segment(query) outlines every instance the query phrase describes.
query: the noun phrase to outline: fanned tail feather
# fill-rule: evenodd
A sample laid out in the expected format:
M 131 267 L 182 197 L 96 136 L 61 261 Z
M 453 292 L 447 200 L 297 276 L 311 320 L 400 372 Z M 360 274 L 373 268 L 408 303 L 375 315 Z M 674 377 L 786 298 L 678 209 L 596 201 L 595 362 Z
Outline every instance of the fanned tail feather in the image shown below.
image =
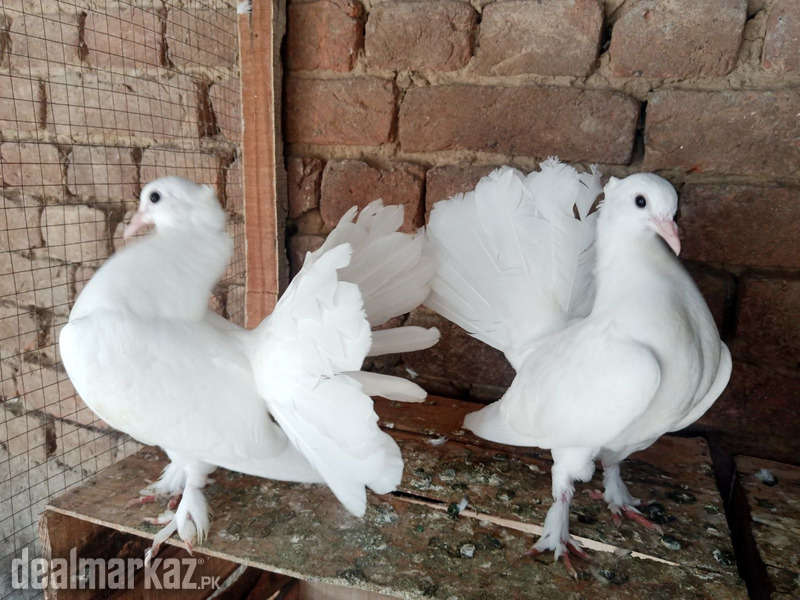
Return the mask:
M 433 346 L 440 338 L 440 332 L 435 328 L 425 328 L 417 326 L 402 327 L 376 331 L 372 332 L 372 343 L 368 356 L 377 356 L 422 350 Z
M 541 170 L 526 177 L 515 169 L 503 167 L 483 178 L 473 191 L 435 204 L 428 227 L 425 254 L 437 264 L 425 304 L 460 326 L 477 338 L 505 352 L 513 364 L 530 342 L 565 326 L 569 319 L 588 314 L 595 291 L 591 271 L 594 259 L 595 214 L 588 214 L 601 189 L 599 173 L 578 174 L 576 170 L 553 159 L 542 162 Z
M 346 374 L 360 383 L 364 393 L 370 396 L 381 396 L 390 400 L 405 402 L 421 402 L 425 400 L 427 395 L 424 389 L 412 382 L 402 378 L 378 373 L 359 371 Z

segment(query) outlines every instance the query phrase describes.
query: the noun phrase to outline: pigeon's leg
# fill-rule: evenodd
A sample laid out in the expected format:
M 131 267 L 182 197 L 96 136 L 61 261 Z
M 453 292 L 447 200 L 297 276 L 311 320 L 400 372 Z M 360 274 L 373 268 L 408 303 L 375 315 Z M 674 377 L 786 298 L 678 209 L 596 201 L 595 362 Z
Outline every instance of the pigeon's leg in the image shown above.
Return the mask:
M 165 467 L 157 482 L 148 481 L 148 486 L 139 492 L 140 496 L 131 500 L 126 504 L 126 508 L 133 506 L 140 506 L 155 502 L 159 499 L 170 497 L 169 506 L 170 510 L 174 510 L 177 505 L 178 499 L 185 485 L 186 479 L 186 472 L 184 466 L 179 458 L 174 458 L 170 455 L 173 460 Z
M 546 516 L 541 537 L 528 554 L 536 555 L 553 550 L 555 560 L 563 556 L 564 565 L 570 575 L 577 578 L 577 573 L 572 564 L 570 553 L 582 558 L 587 558 L 579 543 L 569 535 L 569 509 L 574 490 L 574 480 L 588 481 L 593 475 L 595 450 L 586 448 L 569 448 L 565 449 L 552 449 L 554 464 L 552 470 L 552 490 L 554 502 Z
M 604 490 L 603 499 L 607 502 L 614 524 L 619 528 L 623 517 L 635 522 L 649 529 L 660 531 L 660 527 L 644 517 L 636 507 L 642 504 L 642 501 L 632 496 L 621 477 L 620 472 L 619 462 L 606 462 L 606 457 L 602 458 L 604 470 Z

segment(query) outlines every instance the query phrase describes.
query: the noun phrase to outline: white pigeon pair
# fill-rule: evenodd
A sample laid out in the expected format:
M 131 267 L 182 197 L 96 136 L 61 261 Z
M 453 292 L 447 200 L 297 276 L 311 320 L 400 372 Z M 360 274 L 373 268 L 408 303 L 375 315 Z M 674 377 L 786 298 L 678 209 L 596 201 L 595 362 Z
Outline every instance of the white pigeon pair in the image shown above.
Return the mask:
M 397 443 L 379 428 L 370 395 L 380 395 L 394 400 L 417 402 L 425 399 L 425 390 L 403 379 L 359 371 L 366 356 L 428 348 L 439 340 L 438 330 L 410 326 L 371 332 L 370 328 L 417 307 L 427 295 L 434 264 L 422 256 L 423 237 L 397 232 L 403 221 L 403 208 L 372 203 L 354 220 L 356 208 L 349 211 L 319 250 L 310 254 L 272 313 L 252 332 L 241 328 L 210 311 L 207 302 L 232 253 L 232 241 L 225 231 L 226 217 L 212 188 L 171 176 L 151 182 L 141 192 L 139 209 L 124 232 L 127 238 L 149 223 L 155 225 L 156 233 L 115 253 L 91 279 L 75 304 L 60 337 L 61 358 L 76 389 L 88 406 L 108 424 L 144 443 L 162 446 L 172 461 L 141 501 L 183 493 L 175 513 L 167 512 L 154 522 L 168 525 L 157 534 L 149 558 L 176 529 L 183 541 L 202 543 L 209 529 L 208 509 L 201 490 L 216 466 L 276 480 L 327 484 L 349 512 L 363 516 L 366 506 L 365 485 L 379 493 L 392 492 L 400 482 L 404 464 Z
M 667 181 L 653 174 L 634 174 L 620 181 L 612 176 L 603 191 L 598 171 L 583 174 L 550 158 L 527 177 L 512 168 L 501 168 L 481 180 L 474 191 L 436 204 L 429 220 L 426 253 L 437 264 L 427 305 L 486 343 L 504 352 L 518 374 L 502 399 L 466 417 L 464 426 L 483 438 L 501 443 L 552 449 L 552 506 L 546 516 L 543 534 L 532 550 L 533 554 L 553 549 L 556 559 L 563 554 L 566 568 L 575 576 L 568 552 L 585 556 L 568 531 L 569 508 L 576 480 L 589 481 L 597 458 L 604 465 L 604 497 L 617 522 L 623 516 L 646 523 L 636 508 L 640 501 L 632 497 L 620 476 L 619 463 L 634 452 L 647 448 L 662 434 L 684 428 L 702 416 L 726 387 L 731 371 L 731 356 L 697 287 L 676 257 L 681 249 L 676 225 L 677 193 Z M 606 193 L 598 211 L 591 211 L 600 192 Z
M 582 554 L 567 528 L 574 481 L 590 479 L 597 457 L 604 465 L 605 499 L 614 514 L 637 518 L 636 504 L 619 475 L 619 463 L 631 453 L 649 446 L 663 433 L 683 428 L 705 413 L 730 378 L 731 357 L 696 286 L 677 260 L 676 193 L 664 179 L 646 173 L 608 181 L 601 211 L 590 211 L 602 189 L 599 173 L 581 174 L 553 159 L 527 177 L 506 167 L 483 179 L 474 192 L 438 203 L 432 213 L 423 257 L 423 237 L 398 233 L 403 209 L 372 203 L 353 223 L 355 208 L 348 212 L 320 250 L 310 255 L 271 316 L 252 332 L 243 330 L 207 310 L 207 298 L 230 257 L 232 243 L 224 231 L 225 217 L 211 188 L 169 177 L 146 185 L 127 234 L 153 222 L 158 232 L 110 258 L 84 289 L 60 338 L 63 361 L 82 399 L 106 422 L 142 441 L 164 447 L 172 461 L 152 490 L 158 494 L 184 494 L 171 521 L 156 537 L 154 548 L 176 530 L 184 541 L 203 540 L 210 525 L 201 489 L 216 466 L 274 479 L 327 483 L 349 511 L 362 516 L 366 507 L 365 485 L 382 494 L 396 489 L 402 473 L 402 458 L 394 441 L 380 430 L 368 394 L 409 401 L 424 400 L 425 391 L 405 380 L 359 371 L 365 356 L 422 349 L 437 342 L 438 331 L 409 327 L 370 332 L 370 327 L 411 310 L 422 301 L 481 340 L 505 352 L 518 375 L 502 400 L 466 417 L 465 426 L 484 438 L 503 443 L 553 449 L 553 502 L 535 551 L 553 550 L 574 574 L 567 550 Z

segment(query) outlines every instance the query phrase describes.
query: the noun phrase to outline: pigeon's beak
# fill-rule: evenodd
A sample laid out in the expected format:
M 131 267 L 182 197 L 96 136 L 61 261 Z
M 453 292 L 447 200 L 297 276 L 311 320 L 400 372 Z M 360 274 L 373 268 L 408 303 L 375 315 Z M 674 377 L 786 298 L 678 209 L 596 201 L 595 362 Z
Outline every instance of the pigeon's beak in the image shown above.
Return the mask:
M 142 209 L 139 209 L 134 215 L 124 229 L 123 234 L 123 239 L 127 241 L 131 237 L 150 224 L 150 220 Z
M 676 256 L 680 254 L 681 246 L 677 225 L 673 219 L 665 217 L 658 217 L 653 219 L 653 223 L 655 230 L 659 236 L 663 238 L 676 255 Z

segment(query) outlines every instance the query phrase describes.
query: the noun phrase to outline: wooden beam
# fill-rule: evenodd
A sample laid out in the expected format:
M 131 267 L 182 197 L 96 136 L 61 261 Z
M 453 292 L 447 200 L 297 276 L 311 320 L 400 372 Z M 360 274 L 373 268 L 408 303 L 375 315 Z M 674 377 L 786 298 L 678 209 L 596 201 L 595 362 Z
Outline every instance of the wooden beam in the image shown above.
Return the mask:
M 274 0 L 266 2 L 253 2 L 252 15 L 239 15 L 240 49 L 240 63 L 242 87 L 243 147 L 243 182 L 245 213 L 246 257 L 246 326 L 252 328 L 271 312 L 274 307 L 287 271 L 284 247 L 284 223 L 287 204 L 286 193 L 286 176 L 282 153 L 282 137 L 280 125 L 281 105 L 281 83 L 280 45 L 285 31 L 286 13 L 285 0 Z

